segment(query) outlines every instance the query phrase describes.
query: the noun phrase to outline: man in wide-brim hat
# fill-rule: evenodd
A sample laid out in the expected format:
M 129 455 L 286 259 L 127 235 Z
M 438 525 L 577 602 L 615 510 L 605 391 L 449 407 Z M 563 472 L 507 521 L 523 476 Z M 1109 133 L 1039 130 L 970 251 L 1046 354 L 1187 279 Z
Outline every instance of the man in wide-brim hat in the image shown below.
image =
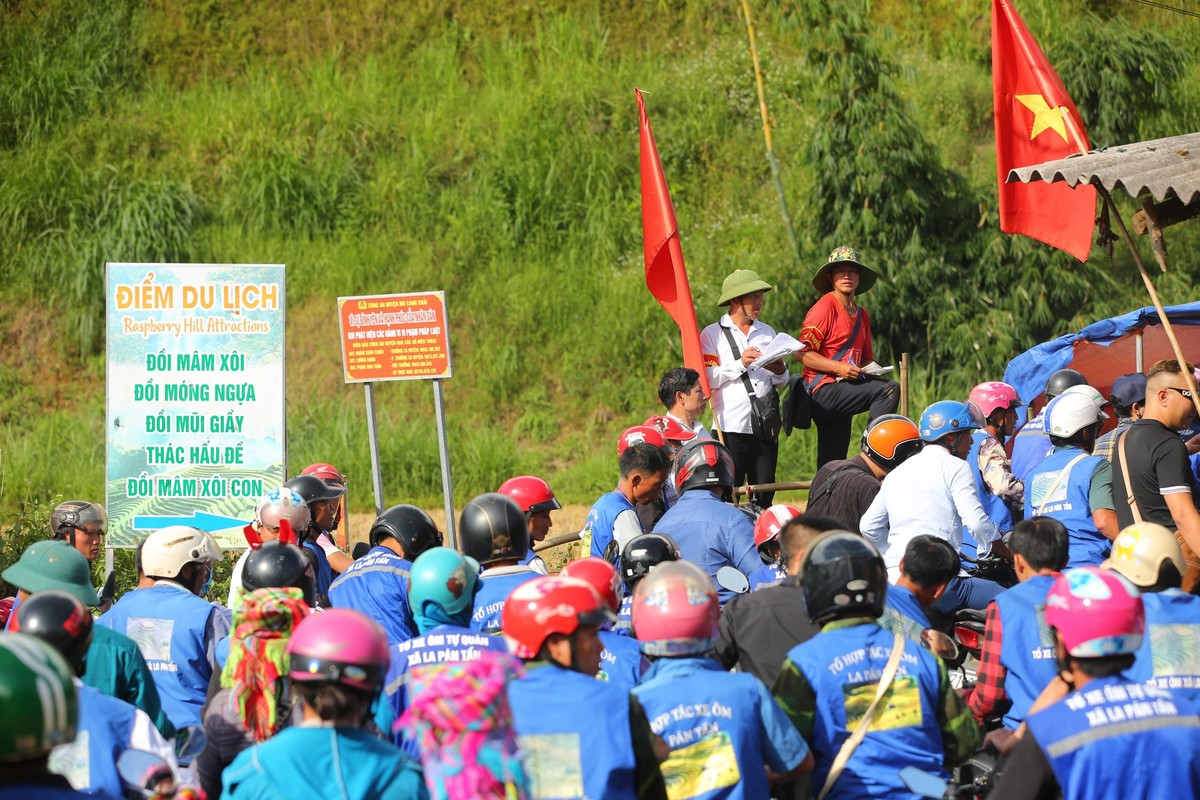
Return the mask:
M 851 436 L 851 420 L 857 414 L 869 410 L 869 422 L 880 415 L 895 413 L 899 402 L 899 385 L 894 381 L 865 376 L 861 368 L 874 361 L 869 314 L 857 303 L 857 296 L 871 288 L 879 277 L 874 270 L 864 265 L 858 252 L 851 247 L 842 246 L 835 249 L 813 277 L 812 283 L 823 295 L 807 312 L 799 338 L 808 348 L 798 356 L 804 365 L 803 380 L 812 397 L 812 417 L 818 432 L 818 468 L 828 462 L 846 458 Z
M 709 325 L 701 332 L 701 348 L 712 394 L 713 413 L 734 461 L 736 485 L 774 482 L 778 451 L 778 438 L 770 441 L 754 436 L 751 419 L 751 391 L 757 397 L 777 402 L 776 387 L 788 384 L 788 375 L 783 359 L 758 367 L 750 367 L 776 335 L 774 329 L 759 320 L 764 295 L 773 288 L 752 270 L 737 269 L 725 278 L 717 305 L 729 308 L 718 322 Z M 764 508 L 771 504 L 773 493 L 762 493 L 750 499 Z

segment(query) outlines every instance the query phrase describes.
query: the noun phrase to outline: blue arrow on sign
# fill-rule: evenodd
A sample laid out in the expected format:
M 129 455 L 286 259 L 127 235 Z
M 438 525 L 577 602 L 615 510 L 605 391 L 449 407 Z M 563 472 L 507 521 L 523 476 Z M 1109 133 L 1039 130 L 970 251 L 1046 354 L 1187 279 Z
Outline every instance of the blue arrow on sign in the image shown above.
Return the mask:
M 192 516 L 133 516 L 133 529 L 138 530 L 154 530 L 174 525 L 190 526 L 210 533 L 236 527 L 241 528 L 247 524 L 246 520 L 203 512 L 193 512 Z

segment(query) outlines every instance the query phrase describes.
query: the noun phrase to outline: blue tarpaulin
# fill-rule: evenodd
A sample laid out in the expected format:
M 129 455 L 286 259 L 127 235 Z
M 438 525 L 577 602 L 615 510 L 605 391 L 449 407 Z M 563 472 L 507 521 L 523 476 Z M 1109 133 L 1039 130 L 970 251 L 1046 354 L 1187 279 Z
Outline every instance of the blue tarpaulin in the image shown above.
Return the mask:
M 1154 307 L 1150 306 L 1119 316 L 1094 323 L 1077 332 L 1037 345 L 1009 362 L 1003 380 L 1015 387 L 1024 402 L 1030 403 L 1042 395 L 1047 380 L 1054 371 L 1068 367 L 1079 370 L 1105 398 L 1109 395 L 1113 381 L 1121 375 L 1136 371 L 1136 336 L 1141 332 L 1143 341 L 1143 371 L 1147 371 L 1158 360 L 1175 357 Z M 1194 363 L 1200 356 L 1200 301 L 1164 308 L 1186 359 Z

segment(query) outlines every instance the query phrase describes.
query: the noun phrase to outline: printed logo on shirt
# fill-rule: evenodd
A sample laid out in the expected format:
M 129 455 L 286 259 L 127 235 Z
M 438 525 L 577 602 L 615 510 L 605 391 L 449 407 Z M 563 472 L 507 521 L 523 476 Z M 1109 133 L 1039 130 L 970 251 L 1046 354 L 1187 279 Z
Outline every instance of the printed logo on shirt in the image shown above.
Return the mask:
M 518 737 L 520 747 L 524 751 L 530 771 L 532 787 L 531 800 L 555 800 L 582 797 L 584 792 L 580 737 L 579 733 L 526 734 Z
M 1043 512 L 1051 512 L 1069 510 L 1073 505 L 1067 502 L 1069 475 L 1065 475 L 1059 480 L 1060 472 L 1049 472 L 1036 475 L 1027 487 L 1033 509 L 1043 508 Z
M 925 627 L 916 620 L 903 615 L 892 606 L 885 606 L 883 613 L 878 620 L 879 624 L 886 630 L 916 642 L 921 642 Z
M 132 617 L 127 621 L 126 635 L 136 643 L 146 661 L 171 661 L 171 645 L 173 634 L 174 619 L 165 618 Z
M 1045 617 L 1045 603 L 1035 605 L 1035 611 L 1039 641 L 1039 646 L 1031 650 L 1032 657 L 1036 660 L 1056 659 L 1055 642 L 1053 630 L 1047 623 Z
M 731 739 L 727 732 L 719 731 L 693 744 L 672 751 L 666 761 L 662 763 L 661 770 L 670 800 L 687 800 L 724 788 L 736 785 L 740 780 L 740 773 Z
M 1193 676 L 1200 673 L 1200 624 L 1153 624 L 1148 626 L 1152 659 L 1153 671 L 1154 676 Z M 1172 688 L 1182 688 L 1180 684 Z
M 923 716 L 920 695 L 916 676 L 897 676 L 876 708 L 867 732 L 875 732 L 921 725 Z M 847 729 L 854 730 L 865 714 L 878 690 L 878 682 L 845 685 L 843 688 Z
M 51 751 L 49 761 L 49 768 L 51 772 L 66 778 L 73 788 L 79 791 L 86 791 L 91 788 L 91 780 L 89 750 L 89 730 L 78 730 L 75 739 L 72 743 L 58 746 Z

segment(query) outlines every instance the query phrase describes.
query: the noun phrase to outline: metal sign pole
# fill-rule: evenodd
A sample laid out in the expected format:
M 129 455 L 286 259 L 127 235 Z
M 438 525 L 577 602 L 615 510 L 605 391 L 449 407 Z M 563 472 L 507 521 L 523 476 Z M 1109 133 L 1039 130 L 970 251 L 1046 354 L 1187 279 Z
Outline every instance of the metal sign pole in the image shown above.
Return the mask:
M 105 547 L 105 576 L 114 569 L 114 549 L 111 547 Z
M 444 398 L 440 379 L 433 379 L 434 397 L 442 479 L 442 484 L 446 518 L 446 531 L 450 548 L 458 549 L 454 516 L 454 511 L 447 436 L 445 421 Z
M 375 509 L 377 518 L 382 512 L 384 507 L 383 502 L 383 488 L 378 443 L 378 438 L 372 382 L 365 382 L 364 384 L 371 464 Z

